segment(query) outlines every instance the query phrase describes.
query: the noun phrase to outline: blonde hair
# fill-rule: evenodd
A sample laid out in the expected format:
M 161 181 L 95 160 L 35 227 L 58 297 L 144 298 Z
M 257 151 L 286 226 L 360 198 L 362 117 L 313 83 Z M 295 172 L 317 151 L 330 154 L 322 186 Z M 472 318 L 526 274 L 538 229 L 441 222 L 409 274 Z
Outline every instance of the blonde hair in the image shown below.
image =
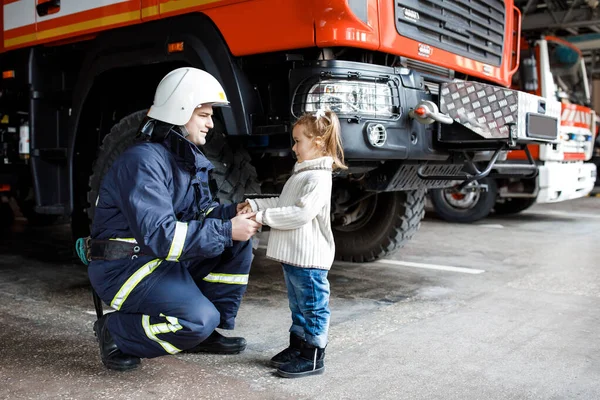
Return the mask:
M 304 131 L 307 137 L 311 139 L 320 138 L 324 141 L 324 155 L 333 157 L 333 169 L 345 169 L 349 168 L 344 163 L 344 155 L 341 137 L 341 128 L 339 120 L 337 116 L 333 111 L 325 110 L 318 110 L 315 114 L 307 113 L 303 115 L 294 123 L 294 127 L 301 126 L 305 127 Z

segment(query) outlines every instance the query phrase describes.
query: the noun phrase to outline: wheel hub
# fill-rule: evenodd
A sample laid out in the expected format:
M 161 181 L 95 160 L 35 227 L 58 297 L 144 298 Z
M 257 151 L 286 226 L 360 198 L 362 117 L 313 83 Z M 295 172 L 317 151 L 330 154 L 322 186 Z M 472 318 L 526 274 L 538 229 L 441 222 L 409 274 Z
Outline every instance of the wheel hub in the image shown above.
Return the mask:
M 475 181 L 471 182 L 465 187 L 459 191 L 456 188 L 460 182 L 456 181 L 453 181 L 453 186 L 445 189 L 443 189 L 443 198 L 451 207 L 458 209 L 469 209 L 475 206 L 478 202 L 481 196 L 481 189 L 479 182 Z
M 377 205 L 377 194 L 373 193 L 359 195 L 350 193 L 350 191 L 342 189 L 338 189 L 334 195 L 332 204 L 333 208 L 332 213 L 333 228 L 339 231 L 355 231 L 360 229 L 368 223 L 372 217 Z

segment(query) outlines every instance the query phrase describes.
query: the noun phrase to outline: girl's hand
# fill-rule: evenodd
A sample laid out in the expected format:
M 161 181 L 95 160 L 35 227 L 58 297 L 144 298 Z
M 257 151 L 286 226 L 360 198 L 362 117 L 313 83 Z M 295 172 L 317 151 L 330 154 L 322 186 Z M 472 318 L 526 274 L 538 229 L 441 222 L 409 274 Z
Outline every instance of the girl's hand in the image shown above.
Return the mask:
M 241 212 L 244 210 L 248 208 L 250 208 L 250 210 L 251 212 L 251 208 L 248 202 L 249 201 L 246 201 L 242 203 L 238 203 L 236 209 L 236 215 L 244 214 L 248 212 L 249 211 Z
M 250 213 L 252 212 L 252 209 L 250 205 L 247 205 L 238 212 L 238 215 Z

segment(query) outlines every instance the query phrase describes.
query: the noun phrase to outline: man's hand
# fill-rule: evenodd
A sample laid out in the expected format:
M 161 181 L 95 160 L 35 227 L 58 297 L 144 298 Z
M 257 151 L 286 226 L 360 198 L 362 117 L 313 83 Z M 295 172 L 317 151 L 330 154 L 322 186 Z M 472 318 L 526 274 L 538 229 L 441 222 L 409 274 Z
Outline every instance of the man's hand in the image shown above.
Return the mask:
M 232 239 L 238 241 L 246 241 L 250 239 L 258 230 L 262 225 L 254 220 L 253 218 L 257 213 L 247 213 L 238 215 L 231 220 L 232 224 Z

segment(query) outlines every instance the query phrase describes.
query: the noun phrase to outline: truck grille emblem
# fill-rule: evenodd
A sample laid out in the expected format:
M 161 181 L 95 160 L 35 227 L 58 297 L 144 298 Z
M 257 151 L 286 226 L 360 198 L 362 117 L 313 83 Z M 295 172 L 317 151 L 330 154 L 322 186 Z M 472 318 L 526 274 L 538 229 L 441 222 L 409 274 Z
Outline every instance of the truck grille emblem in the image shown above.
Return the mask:
M 432 53 L 432 48 L 428 45 L 420 43 L 419 42 L 418 49 L 418 54 L 423 57 L 430 57 Z
M 419 13 L 416 11 L 409 9 L 405 8 L 404 11 L 404 17 L 412 21 L 418 21 L 420 18 Z

